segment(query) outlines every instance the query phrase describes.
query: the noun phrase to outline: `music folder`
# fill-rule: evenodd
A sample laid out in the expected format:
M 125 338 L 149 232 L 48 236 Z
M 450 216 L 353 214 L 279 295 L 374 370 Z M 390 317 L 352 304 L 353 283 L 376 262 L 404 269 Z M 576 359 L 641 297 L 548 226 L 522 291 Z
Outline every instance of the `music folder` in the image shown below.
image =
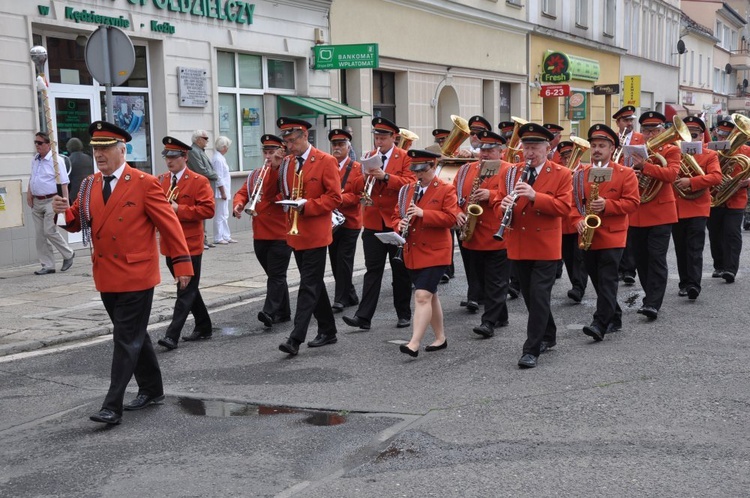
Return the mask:
M 693 155 L 702 154 L 702 148 L 703 144 L 701 141 L 687 142 L 684 141 L 680 143 L 681 151 L 684 154 L 688 154 Z
M 399 246 L 403 246 L 407 241 L 396 232 L 384 232 L 382 233 L 376 233 L 375 235 L 382 243 L 386 244 L 390 244 Z
M 708 142 L 706 145 L 709 150 L 721 151 L 730 149 L 730 142 L 728 141 L 711 141 L 713 142 Z
M 613 169 L 608 167 L 604 168 L 593 167 L 588 170 L 587 182 L 592 183 L 600 183 L 608 181 L 611 181 Z

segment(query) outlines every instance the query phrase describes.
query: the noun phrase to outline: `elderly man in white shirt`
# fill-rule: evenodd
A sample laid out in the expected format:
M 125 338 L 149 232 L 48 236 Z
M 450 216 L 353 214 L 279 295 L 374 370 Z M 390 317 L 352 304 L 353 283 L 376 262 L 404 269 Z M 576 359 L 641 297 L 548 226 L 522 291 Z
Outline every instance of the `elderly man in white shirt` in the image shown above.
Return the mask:
M 33 219 L 35 227 L 36 245 L 37 252 L 42 268 L 34 272 L 37 276 L 55 273 L 55 261 L 53 253 L 53 247 L 59 251 L 63 258 L 62 271 L 66 271 L 72 266 L 75 253 L 60 234 L 54 220 L 55 214 L 52 207 L 52 199 L 57 193 L 57 187 L 50 138 L 46 133 L 40 132 L 35 135 L 34 142 L 37 153 L 32 161 L 31 172 L 27 194 L 27 203 L 32 210 Z M 64 161 L 59 157 L 59 173 L 62 186 L 62 196 L 67 198 L 69 181 Z
M 227 162 L 225 156 L 232 142 L 227 136 L 219 136 L 215 142 L 215 152 L 212 157 L 211 164 L 218 177 L 216 184 L 215 200 L 216 206 L 215 215 L 213 220 L 214 244 L 223 244 L 234 243 L 237 241 L 231 238 L 228 222 L 229 211 L 228 206 L 228 195 L 231 190 L 231 179 Z

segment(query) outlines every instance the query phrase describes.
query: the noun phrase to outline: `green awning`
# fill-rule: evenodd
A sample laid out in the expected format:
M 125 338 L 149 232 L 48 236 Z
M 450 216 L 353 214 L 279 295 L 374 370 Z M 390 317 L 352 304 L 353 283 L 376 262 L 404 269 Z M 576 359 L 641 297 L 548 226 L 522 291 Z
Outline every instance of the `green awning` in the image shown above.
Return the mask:
M 323 114 L 325 122 L 334 119 L 360 119 L 371 114 L 327 98 L 302 97 L 296 96 L 279 96 L 279 115 L 283 115 L 299 117 L 316 117 Z M 304 110 L 295 114 L 293 109 L 288 108 L 288 104 L 292 104 L 304 109 Z M 280 107 L 284 105 L 284 112 Z

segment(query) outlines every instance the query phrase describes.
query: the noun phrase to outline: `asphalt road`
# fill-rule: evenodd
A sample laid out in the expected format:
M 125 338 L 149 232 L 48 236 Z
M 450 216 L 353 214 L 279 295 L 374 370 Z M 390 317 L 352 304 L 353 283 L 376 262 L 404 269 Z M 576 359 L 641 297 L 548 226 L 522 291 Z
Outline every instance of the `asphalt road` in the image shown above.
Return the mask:
M 624 329 L 596 344 L 579 331 L 594 311 L 593 288 L 589 288 L 582 304 L 572 304 L 565 296 L 568 287 L 565 275 L 554 288 L 553 311 L 558 327 L 558 347 L 541 357 L 537 369 L 520 371 L 516 365 L 525 333 L 525 310 L 521 300 L 510 301 L 510 326 L 484 341 L 470 331 L 479 319 L 457 306 L 466 287 L 462 276 L 441 287 L 449 348 L 412 359 L 398 352 L 397 341 L 409 339 L 409 329 L 397 329 L 387 281 L 371 331 L 356 331 L 339 322 L 339 343 L 314 350 L 303 346 L 298 357 L 289 358 L 276 349 L 291 327 L 265 331 L 255 317 L 261 305 L 253 301 L 212 313 L 217 329 L 214 340 L 181 344 L 177 351 L 159 353 L 168 396 L 164 405 L 126 414 L 122 425 L 110 429 L 87 420 L 99 407 L 108 383 L 111 342 L 107 340 L 50 354 L 0 359 L 0 491 L 1 496 L 368 496 L 748 496 L 750 470 L 747 303 L 750 287 L 749 260 L 745 254 L 738 281 L 731 285 L 710 277 L 710 257 L 705 260 L 704 292 L 695 303 L 679 297 L 672 260 L 670 284 L 659 319 L 651 323 L 635 312 L 640 304 L 640 286 L 621 287 L 619 299 L 624 312 Z M 294 407 L 299 413 L 286 413 L 278 407 Z M 162 335 L 164 327 L 153 330 L 152 338 Z

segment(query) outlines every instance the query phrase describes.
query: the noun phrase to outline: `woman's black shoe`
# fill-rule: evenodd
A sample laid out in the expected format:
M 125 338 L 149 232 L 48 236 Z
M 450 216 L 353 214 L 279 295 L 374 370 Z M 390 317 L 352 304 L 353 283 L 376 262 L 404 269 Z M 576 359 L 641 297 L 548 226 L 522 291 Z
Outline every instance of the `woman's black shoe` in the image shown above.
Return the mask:
M 410 349 L 407 345 L 403 344 L 399 346 L 400 352 L 407 354 L 412 357 L 417 357 L 419 353 L 419 351 L 414 351 Z
M 441 345 L 435 346 L 429 345 L 425 347 L 425 351 L 428 352 L 436 351 L 444 349 L 448 348 L 447 347 L 447 338 Z

